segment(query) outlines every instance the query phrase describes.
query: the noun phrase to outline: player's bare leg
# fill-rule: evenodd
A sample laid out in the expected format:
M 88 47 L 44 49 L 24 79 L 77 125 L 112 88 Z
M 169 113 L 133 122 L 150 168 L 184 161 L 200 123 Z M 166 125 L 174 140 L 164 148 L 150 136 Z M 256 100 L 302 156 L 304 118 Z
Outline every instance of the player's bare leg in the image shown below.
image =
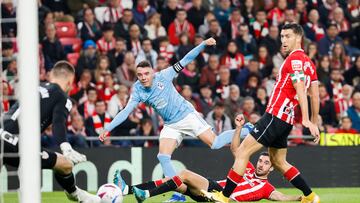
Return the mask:
M 248 135 L 236 150 L 235 157 L 235 161 L 233 167 L 229 172 L 227 178 L 226 184 L 224 189 L 223 192 L 216 192 L 209 194 L 208 199 L 209 197 L 213 200 L 217 202 L 225 203 L 229 202 L 229 198 L 232 193 L 237 185 L 241 180 L 245 172 L 246 167 L 249 160 L 250 156 L 259 150 L 263 147 L 263 145 L 257 142 L 253 136 L 249 135 Z
M 183 182 L 187 187 L 188 188 L 179 188 L 176 190 L 184 194 L 187 191 L 185 190 L 189 190 L 192 194 L 202 195 L 201 190 L 207 190 L 209 186 L 209 182 L 207 179 L 200 175 L 188 170 L 183 170 L 179 175 Z
M 304 196 L 301 202 L 304 203 L 316 203 L 320 202 L 320 198 L 313 192 L 302 177 L 299 171 L 293 166 L 286 161 L 287 149 L 285 148 L 277 149 L 279 148 L 269 148 L 269 152 L 271 163 L 272 163 L 274 168 L 280 171 L 290 183 L 291 183 L 297 188 L 303 192 Z
M 210 128 L 208 129 L 204 132 L 199 135 L 198 136 L 198 137 L 203 143 L 207 145 L 211 148 L 214 141 L 216 137 L 216 135 Z
M 72 172 L 73 167 L 73 163 L 62 155 L 58 153 L 56 153 L 57 156 L 55 165 L 54 165 L 53 169 L 55 173 L 55 178 L 60 185 L 65 189 L 66 193 L 67 196 L 69 200 L 81 202 L 86 203 L 98 203 L 101 201 L 99 197 L 95 195 L 89 193 L 79 188 L 75 185 L 75 180 L 74 176 Z

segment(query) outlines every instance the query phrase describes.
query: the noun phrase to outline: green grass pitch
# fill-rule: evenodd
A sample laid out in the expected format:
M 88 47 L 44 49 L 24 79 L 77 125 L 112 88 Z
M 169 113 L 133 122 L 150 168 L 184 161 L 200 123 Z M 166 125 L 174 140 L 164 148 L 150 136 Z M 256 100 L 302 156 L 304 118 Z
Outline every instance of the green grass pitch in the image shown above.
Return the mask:
M 328 203 L 360 203 L 360 188 L 315 188 L 314 191 L 321 196 L 321 202 Z M 53 192 L 49 193 L 42 193 L 42 203 L 70 203 L 72 202 L 67 200 L 63 192 Z M 3 198 L 0 202 L 4 200 L 4 203 L 18 203 L 17 193 L 8 193 L 3 196 Z M 161 202 L 168 199 L 172 193 L 168 193 L 166 194 L 151 198 L 145 201 L 149 203 L 155 203 Z M 295 189 L 278 189 L 282 192 L 286 194 L 299 194 L 299 191 Z M 132 196 L 128 196 L 124 198 L 124 203 L 136 203 L 136 199 Z M 260 202 L 269 202 L 271 201 L 264 200 Z M 194 202 L 189 199 L 187 197 L 188 202 Z

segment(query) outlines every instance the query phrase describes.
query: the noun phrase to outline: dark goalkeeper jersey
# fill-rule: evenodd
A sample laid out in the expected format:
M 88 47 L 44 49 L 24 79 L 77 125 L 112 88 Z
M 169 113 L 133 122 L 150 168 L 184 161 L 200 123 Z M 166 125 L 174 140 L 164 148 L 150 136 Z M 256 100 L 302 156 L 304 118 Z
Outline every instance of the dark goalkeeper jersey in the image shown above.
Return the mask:
M 72 107 L 72 104 L 66 93 L 61 89 L 59 85 L 52 83 L 44 83 L 39 86 L 40 100 L 41 132 L 43 132 L 46 128 L 52 124 L 52 132 L 58 144 L 66 141 L 66 121 L 69 113 Z M 9 132 L 15 134 L 19 133 L 18 123 L 17 121 L 19 117 L 21 106 L 19 109 L 19 104 L 17 101 L 11 108 L 4 117 L 4 129 Z

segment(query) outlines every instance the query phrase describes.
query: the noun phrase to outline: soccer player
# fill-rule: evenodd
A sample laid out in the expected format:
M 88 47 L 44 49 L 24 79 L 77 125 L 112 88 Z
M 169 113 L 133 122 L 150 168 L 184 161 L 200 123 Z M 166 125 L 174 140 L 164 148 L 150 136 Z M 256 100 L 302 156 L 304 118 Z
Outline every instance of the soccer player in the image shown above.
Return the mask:
M 66 140 L 66 123 L 67 117 L 72 107 L 72 103 L 68 97 L 66 92 L 68 92 L 72 86 L 75 73 L 74 67 L 66 61 L 59 61 L 54 66 L 50 73 L 50 83 L 43 84 L 39 87 L 40 97 L 40 103 L 41 107 L 40 111 L 41 119 L 41 131 L 44 131 L 50 124 L 52 127 L 53 135 L 60 146 L 62 154 L 51 151 L 45 149 L 41 149 L 41 165 L 42 169 L 53 169 L 57 182 L 64 188 L 67 195 L 70 200 L 89 203 L 93 203 L 100 202 L 100 198 L 85 191 L 78 188 L 75 184 L 75 179 L 72 172 L 73 164 L 86 161 L 86 156 L 83 155 L 72 149 L 71 145 Z M 9 112 L 7 112 L 3 119 L 4 124 L 3 128 L 0 128 L 1 141 L 4 145 L 4 153 L 18 153 L 18 142 L 21 142 L 16 134 L 20 133 L 19 132 L 18 117 L 20 113 L 19 103 L 15 103 L 12 107 Z M 3 161 L 5 165 L 9 165 L 15 167 L 19 167 L 19 157 L 4 157 Z
M 155 73 L 149 62 L 145 61 L 140 62 L 136 68 L 136 74 L 138 81 L 134 83 L 129 101 L 125 108 L 117 114 L 111 123 L 105 127 L 105 131 L 100 134 L 99 138 L 102 142 L 110 135 L 110 131 L 123 122 L 137 105 L 141 102 L 153 107 L 162 117 L 165 123 L 164 127 L 160 133 L 159 148 L 159 153 L 157 157 L 162 167 L 165 177 L 172 177 L 177 175 L 171 163 L 171 156 L 173 152 L 181 143 L 184 135 L 189 135 L 198 138 L 213 149 L 218 149 L 231 142 L 232 137 L 234 134 L 234 130 L 224 131 L 218 136 L 212 131 L 210 126 L 196 111 L 193 106 L 180 95 L 176 90 L 172 82 L 178 73 L 186 66 L 197 57 L 200 52 L 207 46 L 213 46 L 217 44 L 213 38 L 209 38 L 201 43 L 187 54 L 178 62 L 172 66 L 165 69 L 159 72 Z M 248 130 L 250 125 L 246 125 L 243 130 Z M 242 134 L 246 135 L 246 131 Z
M 315 142 L 319 141 L 319 130 L 316 125 L 316 119 L 319 110 L 317 80 L 316 69 L 310 59 L 301 48 L 301 44 L 304 33 L 301 26 L 297 24 L 287 24 L 282 27 L 281 36 L 282 48 L 287 56 L 281 67 L 271 96 L 265 113 L 259 121 L 255 125 L 249 136 L 248 135 L 237 149 L 234 166 L 228 173 L 225 189 L 221 192 L 216 192 L 207 194 L 216 202 L 228 202 L 230 197 L 237 185 L 242 179 L 250 156 L 264 146 L 268 148 L 270 159 L 275 169 L 280 171 L 290 183 L 303 192 L 304 196 L 301 202 L 308 203 L 316 203 L 320 201 L 319 197 L 312 191 L 297 169 L 286 161 L 287 147 L 287 138 L 293 126 L 295 116 L 294 109 L 297 105 L 300 105 L 302 118 L 302 125 L 308 128 L 313 136 L 315 136 Z M 311 105 L 313 111 L 310 122 L 308 112 L 308 105 L 306 92 L 308 88 L 311 98 Z
M 124 192 L 122 193 L 125 195 L 133 193 L 139 202 L 141 202 L 150 197 L 164 193 L 173 190 L 175 190 L 189 196 L 194 200 L 200 202 L 205 202 L 209 200 L 203 195 L 203 191 L 222 191 L 226 180 L 216 181 L 207 178 L 188 170 L 184 170 L 170 179 L 164 179 L 145 183 L 133 186 L 128 186 L 121 177 L 119 171 L 116 172 L 114 178 L 114 184 L 118 185 Z M 293 196 L 284 194 L 278 191 L 268 182 L 267 177 L 273 169 L 270 160 L 268 152 L 262 152 L 259 157 L 255 168 L 250 162 L 248 162 L 245 175 L 235 189 L 233 194 L 231 195 L 231 199 L 235 201 L 257 201 L 263 199 L 267 199 L 275 201 L 297 201 L 301 199 L 300 195 Z M 231 152 L 235 155 L 236 150 L 240 143 L 240 138 L 239 134 L 244 123 L 244 116 L 239 114 L 235 120 L 236 127 L 237 129 L 234 136 L 231 149 L 236 149 Z

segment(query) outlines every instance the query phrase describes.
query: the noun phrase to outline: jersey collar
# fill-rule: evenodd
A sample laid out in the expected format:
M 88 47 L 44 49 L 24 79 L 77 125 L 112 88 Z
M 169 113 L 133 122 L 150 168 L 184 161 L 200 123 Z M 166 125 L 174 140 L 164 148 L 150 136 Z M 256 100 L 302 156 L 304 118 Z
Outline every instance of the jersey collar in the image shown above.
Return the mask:
M 293 53 L 297 51 L 301 51 L 304 52 L 304 50 L 302 49 L 296 49 L 292 51 L 289 55 L 289 56 Z

